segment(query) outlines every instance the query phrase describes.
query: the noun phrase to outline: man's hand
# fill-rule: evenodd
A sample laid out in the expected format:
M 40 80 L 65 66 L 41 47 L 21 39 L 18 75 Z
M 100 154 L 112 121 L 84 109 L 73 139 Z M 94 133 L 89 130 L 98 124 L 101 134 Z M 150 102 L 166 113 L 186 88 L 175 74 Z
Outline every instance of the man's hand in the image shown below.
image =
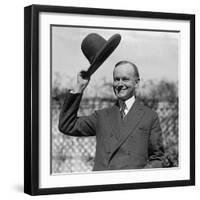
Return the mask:
M 86 71 L 80 71 L 82 72 L 78 73 L 77 78 L 77 83 L 74 90 L 75 93 L 83 93 L 83 92 L 87 86 L 89 82 L 90 78 L 87 73 Z

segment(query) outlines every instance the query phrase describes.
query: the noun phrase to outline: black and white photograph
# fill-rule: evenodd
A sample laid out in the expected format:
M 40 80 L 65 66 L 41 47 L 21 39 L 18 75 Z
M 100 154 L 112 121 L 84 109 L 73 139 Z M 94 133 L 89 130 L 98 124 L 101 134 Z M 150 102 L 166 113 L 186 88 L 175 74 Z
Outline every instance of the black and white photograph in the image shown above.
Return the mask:
M 194 107 L 194 15 L 184 14 L 87 8 L 54 6 L 33 5 L 25 8 L 25 117 L 28 121 L 25 125 L 24 142 L 25 151 L 24 158 L 24 177 L 25 193 L 33 195 L 105 191 L 194 185 L 195 175 L 195 168 Z
M 112 29 L 106 28 L 55 26 L 51 25 L 52 93 L 51 109 L 52 119 L 52 154 L 51 159 L 52 173 L 91 172 L 89 171 L 143 169 L 156 168 L 179 167 L 178 105 L 178 89 L 179 83 L 178 79 L 179 41 L 180 31 L 145 30 L 135 29 L 126 30 L 118 28 Z

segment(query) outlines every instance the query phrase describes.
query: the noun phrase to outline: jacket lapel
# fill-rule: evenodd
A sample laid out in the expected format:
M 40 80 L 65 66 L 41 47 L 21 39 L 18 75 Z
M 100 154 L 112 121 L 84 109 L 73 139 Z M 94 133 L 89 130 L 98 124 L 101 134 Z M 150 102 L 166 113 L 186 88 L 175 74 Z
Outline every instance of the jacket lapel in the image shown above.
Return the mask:
M 120 129 L 120 135 L 120 137 L 118 143 L 115 145 L 111 151 L 110 157 L 109 158 L 109 162 L 112 157 L 112 156 L 115 152 L 126 140 L 129 136 L 129 135 L 134 134 L 133 131 L 139 123 L 141 120 L 145 112 L 144 108 L 137 99 L 134 104 L 132 106 L 129 112 L 122 123 L 123 123 L 123 127 L 122 125 L 117 131 L 119 132 Z M 119 127 L 119 125 L 117 126 Z M 113 117 L 114 119 L 114 116 Z M 115 117 L 116 119 L 116 116 Z
M 134 104 L 132 106 L 129 112 L 125 117 L 123 121 L 122 120 L 123 126 L 121 128 L 121 140 L 123 140 L 129 136 L 130 132 L 131 134 L 133 129 L 134 131 L 134 129 L 140 121 L 144 113 L 144 109 L 142 108 L 144 108 L 137 99 Z
M 118 105 L 117 103 L 109 110 L 108 115 L 109 123 L 111 127 L 112 132 L 115 136 L 118 140 L 119 139 L 120 133 L 119 134 L 120 126 L 120 116 L 121 118 Z

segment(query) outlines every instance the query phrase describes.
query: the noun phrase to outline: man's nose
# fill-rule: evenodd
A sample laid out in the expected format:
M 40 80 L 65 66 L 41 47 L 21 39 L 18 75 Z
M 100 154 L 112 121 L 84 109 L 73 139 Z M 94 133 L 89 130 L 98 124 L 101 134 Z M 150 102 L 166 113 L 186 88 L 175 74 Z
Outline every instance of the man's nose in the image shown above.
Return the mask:
M 123 84 L 124 84 L 122 80 L 119 80 L 118 82 L 118 86 L 123 86 Z

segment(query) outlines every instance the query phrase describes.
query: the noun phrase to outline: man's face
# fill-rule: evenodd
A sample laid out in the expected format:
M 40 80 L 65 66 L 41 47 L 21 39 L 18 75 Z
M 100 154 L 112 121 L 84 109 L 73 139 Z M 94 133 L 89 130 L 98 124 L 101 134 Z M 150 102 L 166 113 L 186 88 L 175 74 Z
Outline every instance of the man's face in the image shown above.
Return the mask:
M 122 64 L 116 67 L 115 68 L 113 74 L 113 88 L 114 92 L 118 99 L 125 101 L 126 100 L 133 96 L 135 93 L 135 87 L 137 83 L 137 79 L 135 76 L 135 74 L 134 69 L 132 65 L 128 63 L 124 64 Z

